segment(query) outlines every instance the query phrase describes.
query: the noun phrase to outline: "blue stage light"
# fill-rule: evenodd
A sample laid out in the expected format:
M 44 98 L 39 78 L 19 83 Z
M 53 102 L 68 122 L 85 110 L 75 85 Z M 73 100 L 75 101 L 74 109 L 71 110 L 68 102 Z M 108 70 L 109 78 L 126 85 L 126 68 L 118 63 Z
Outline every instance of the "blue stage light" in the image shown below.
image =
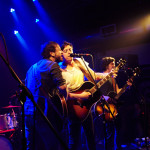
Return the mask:
M 36 23 L 39 22 L 39 19 L 36 19 L 35 21 Z
M 19 33 L 17 30 L 14 30 L 14 33 L 15 35 Z
M 16 30 L 14 30 L 14 34 L 15 34 L 18 40 L 25 49 L 28 49 L 28 46 L 25 40 L 20 33 Z
M 12 7 L 10 10 L 11 13 L 15 11 L 14 7 L 13 9 Z

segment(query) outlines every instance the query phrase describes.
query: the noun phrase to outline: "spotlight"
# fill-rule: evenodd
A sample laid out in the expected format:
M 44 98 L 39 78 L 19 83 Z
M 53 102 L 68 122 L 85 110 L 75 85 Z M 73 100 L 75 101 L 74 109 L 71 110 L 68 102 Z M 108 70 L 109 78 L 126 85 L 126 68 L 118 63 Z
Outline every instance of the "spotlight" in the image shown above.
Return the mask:
M 37 1 L 38 0 L 33 0 L 33 2 Z
M 39 22 L 39 19 L 36 19 L 35 21 L 36 23 Z
M 10 11 L 11 13 L 15 11 L 15 9 L 11 8 Z
M 14 30 L 14 33 L 15 35 L 19 33 L 18 32 L 17 30 Z

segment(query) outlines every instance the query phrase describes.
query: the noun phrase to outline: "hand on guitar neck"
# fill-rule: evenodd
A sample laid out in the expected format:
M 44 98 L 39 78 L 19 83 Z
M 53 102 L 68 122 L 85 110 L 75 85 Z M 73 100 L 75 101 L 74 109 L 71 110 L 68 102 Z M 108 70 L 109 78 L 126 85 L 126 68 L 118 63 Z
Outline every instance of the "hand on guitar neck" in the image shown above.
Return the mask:
M 119 70 L 112 69 L 111 73 L 112 71 L 112 77 L 115 78 L 116 78 L 118 74 L 117 75 L 118 71 Z

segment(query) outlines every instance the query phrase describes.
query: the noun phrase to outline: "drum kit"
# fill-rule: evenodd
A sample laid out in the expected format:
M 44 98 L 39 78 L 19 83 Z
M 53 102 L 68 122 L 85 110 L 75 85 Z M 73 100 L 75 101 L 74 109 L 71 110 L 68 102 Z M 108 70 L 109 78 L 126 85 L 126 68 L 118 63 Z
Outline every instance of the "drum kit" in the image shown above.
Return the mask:
M 15 146 L 14 146 L 16 141 L 17 141 L 16 137 L 17 137 L 19 132 L 21 132 L 20 123 L 21 119 L 20 121 L 20 114 L 17 113 L 20 112 L 21 106 L 9 105 L 8 106 L 2 107 L 1 110 L 3 110 L 3 112 L 6 112 L 0 115 L 0 150 L 13 150 Z

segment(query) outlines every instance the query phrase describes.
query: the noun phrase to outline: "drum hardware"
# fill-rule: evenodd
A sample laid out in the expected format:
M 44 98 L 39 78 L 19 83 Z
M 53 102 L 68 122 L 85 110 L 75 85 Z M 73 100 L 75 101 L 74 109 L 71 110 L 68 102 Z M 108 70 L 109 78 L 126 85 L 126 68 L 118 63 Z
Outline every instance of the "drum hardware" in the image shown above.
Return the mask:
M 13 137 L 14 139 L 14 134 L 16 134 L 16 129 L 20 127 L 17 126 L 19 125 L 18 122 L 18 115 L 15 113 L 14 108 L 18 108 L 21 106 L 17 106 L 9 105 L 10 106 L 1 107 L 4 109 L 8 110 L 8 112 L 4 114 L 0 115 L 0 134 L 4 134 L 4 136 L 8 138 L 12 142 Z
M 13 147 L 10 141 L 10 140 L 3 136 L 0 136 L 0 150 L 13 150 Z
M 10 129 L 6 130 L 0 130 L 0 134 L 2 135 L 2 134 L 10 132 L 15 131 L 15 129 Z
M 20 134 L 21 134 L 21 129 L 19 124 L 21 120 L 20 121 L 19 114 L 16 114 L 14 110 L 14 108 L 19 108 L 20 106 L 19 107 L 18 106 L 12 106 L 12 105 L 9 105 L 9 106 L 3 107 L 4 109 L 9 110 L 9 113 L 5 113 L 6 114 L 0 115 L 0 135 L 3 136 L 4 138 L 8 139 L 8 142 L 7 143 L 4 143 L 6 146 L 7 144 L 10 141 L 11 143 L 7 146 L 9 149 L 8 150 L 12 150 L 10 145 L 10 148 L 9 148 L 9 145 L 12 144 L 12 146 L 15 150 L 20 150 L 21 147 L 21 143 L 20 142 L 22 137 L 21 136 Z M 1 141 L 0 141 L 0 144 L 1 144 Z M 3 146 L 3 143 L 2 143 L 2 146 Z M 1 150 L 1 147 L 0 147 L 0 150 Z M 3 140 L 2 142 L 4 142 Z M 7 150 L 7 148 L 6 149 Z M 19 119 L 19 120 L 18 120 Z M 0 139 L 1 140 L 1 139 Z M 2 147 L 3 148 L 3 147 Z M 4 150 L 5 150 L 5 149 Z
M 9 139 L 12 139 L 15 133 L 14 131 L 9 137 Z
M 4 109 L 11 108 L 11 112 L 10 110 L 9 113 L 6 113 L 2 115 L 0 115 L 0 130 L 6 130 L 16 128 L 18 125 L 17 118 L 17 114 L 16 116 L 15 112 L 13 108 L 17 108 L 19 106 L 10 106 L 12 105 L 4 107 L 3 106 Z
M 16 115 L 4 114 L 5 115 L 0 115 L 0 130 L 5 130 L 12 129 L 17 127 L 18 123 L 16 117 L 17 119 Z

